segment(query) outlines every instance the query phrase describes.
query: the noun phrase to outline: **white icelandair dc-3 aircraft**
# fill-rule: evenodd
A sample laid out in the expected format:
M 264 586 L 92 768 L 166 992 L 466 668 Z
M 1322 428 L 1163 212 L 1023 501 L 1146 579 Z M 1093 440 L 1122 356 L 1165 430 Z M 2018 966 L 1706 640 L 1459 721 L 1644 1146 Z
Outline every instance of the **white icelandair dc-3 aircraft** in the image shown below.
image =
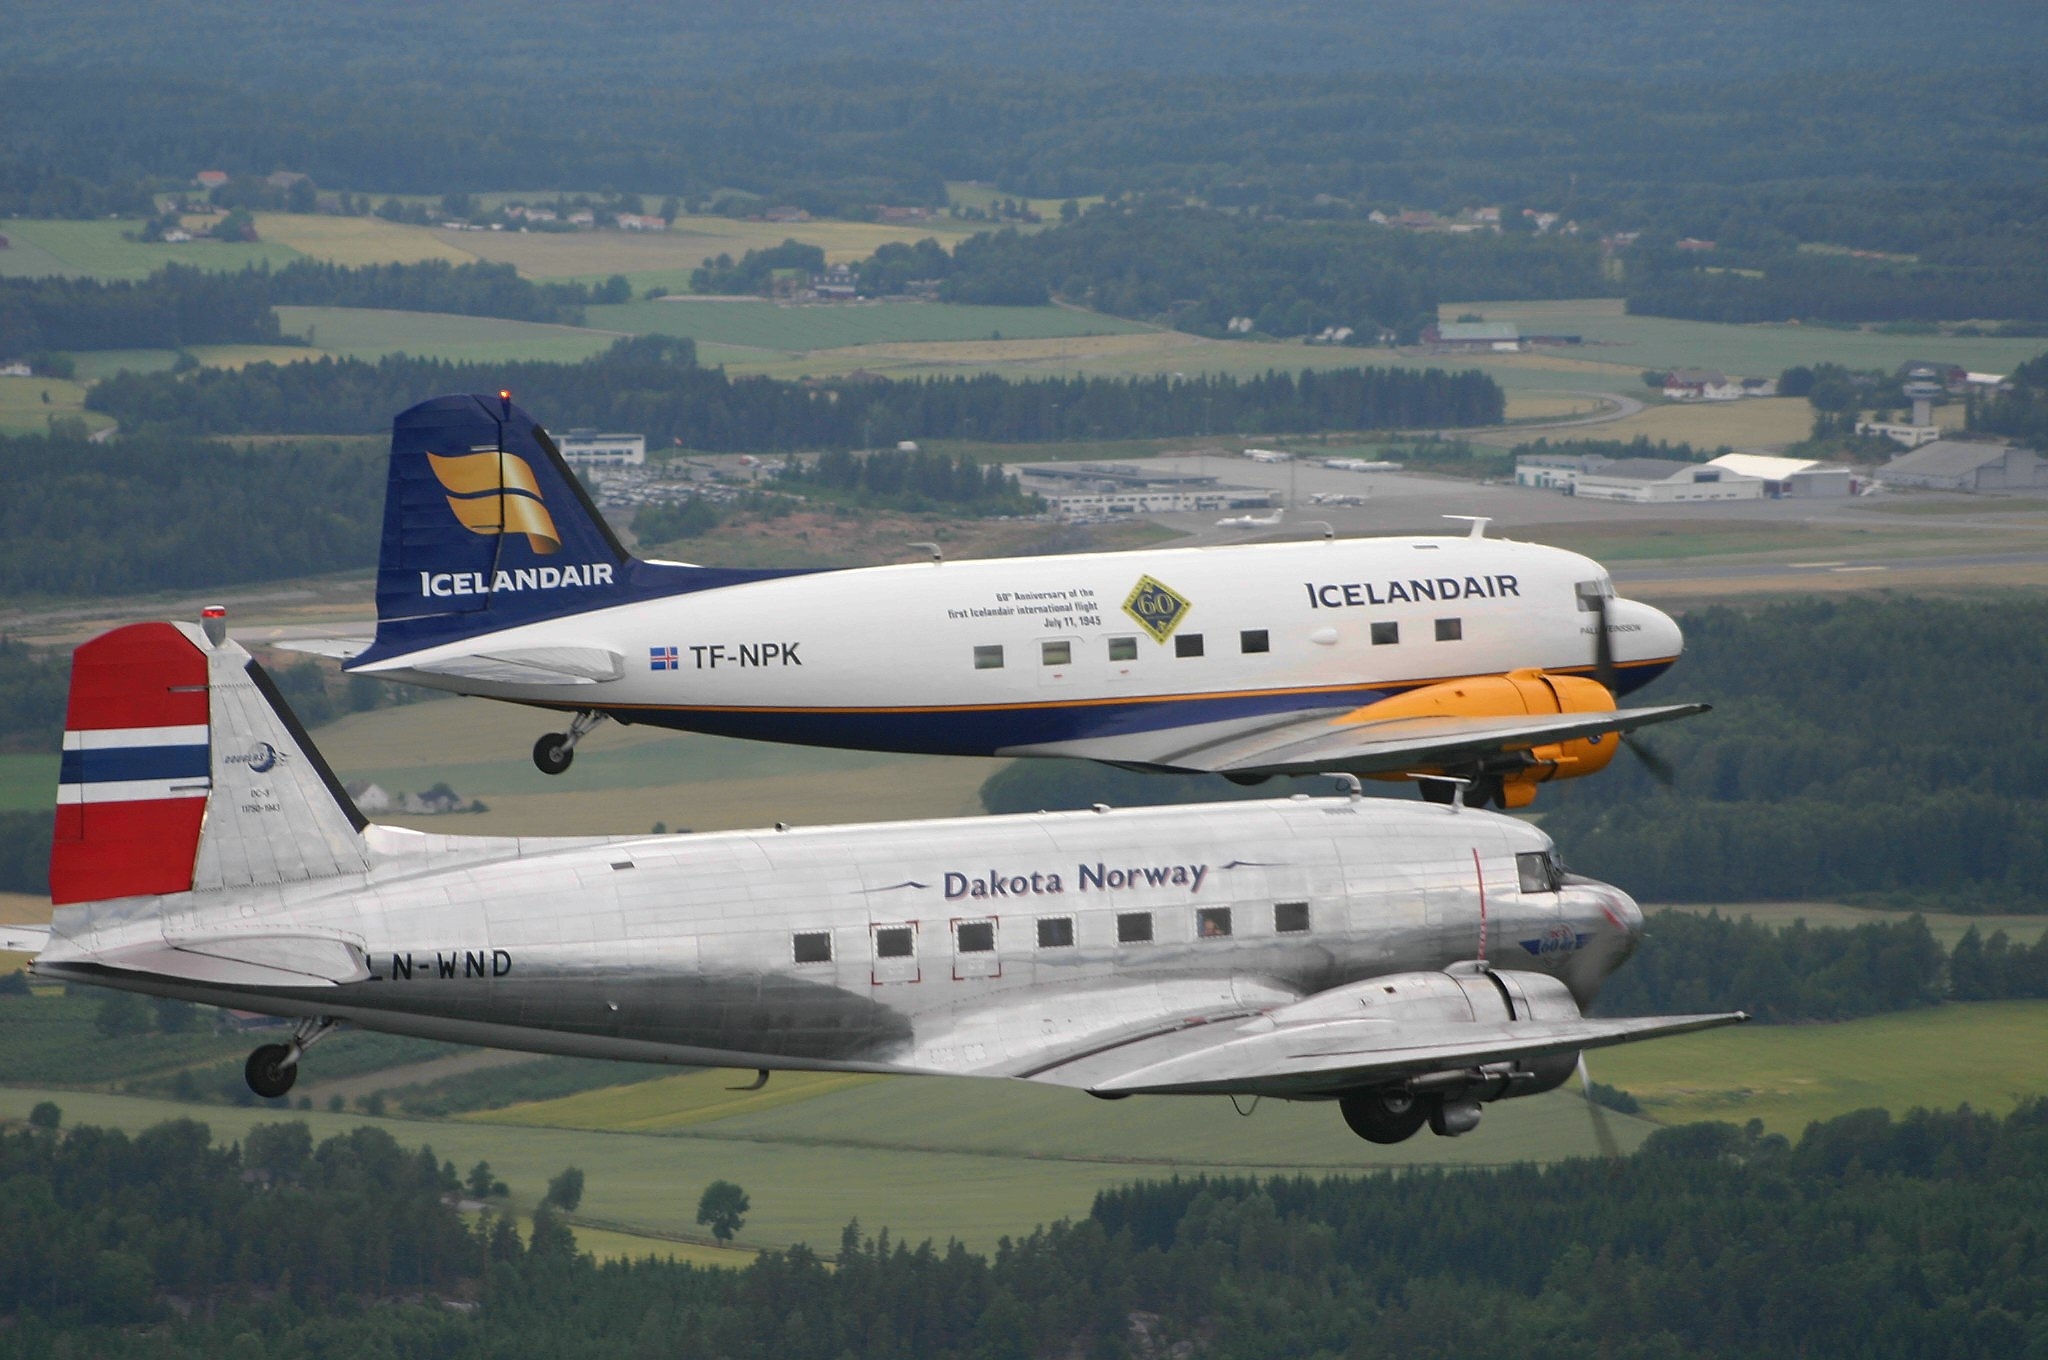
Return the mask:
M 74 654 L 50 881 L 56 912 L 49 928 L 0 926 L 0 947 L 32 951 L 37 975 L 298 1018 L 292 1040 L 257 1048 L 246 1066 L 251 1089 L 268 1098 L 288 1092 L 309 1047 L 339 1024 L 534 1052 L 752 1068 L 1006 1077 L 1082 1089 L 1097 1095 L 1231 1094 L 1336 1101 L 1353 1130 L 1377 1142 L 1470 1130 L 1486 1102 L 1548 1090 L 1568 1079 L 1581 1050 L 1734 1022 L 1741 1014 L 1588 1020 L 1583 1008 L 1635 945 L 1643 919 L 1624 892 L 1563 872 L 1549 839 L 1533 825 L 1479 810 L 1348 796 L 825 828 L 646 837 L 540 839 L 442 836 L 365 823 L 251 656 L 211 617 L 204 627 L 146 622 L 98 636 Z
M 1481 536 L 1386 538 L 912 564 L 835 571 L 733 570 L 638 560 L 623 550 L 546 434 L 507 397 L 447 396 L 418 405 L 395 418 L 380 562 L 376 638 L 285 644 L 344 658 L 349 671 L 572 713 L 567 730 L 542 736 L 533 753 L 542 771 L 566 770 L 578 739 L 604 718 L 745 738 L 933 754 L 1080 757 L 1146 769 L 1222 773 L 1241 780 L 1335 770 L 1387 778 L 1434 772 L 1469 780 L 1468 801 L 1522 807 L 1542 781 L 1600 770 L 1629 730 L 1702 710 L 1690 704 L 1616 711 L 1614 700 L 1668 669 L 1683 648 L 1678 626 L 1654 607 L 1615 598 L 1605 569 L 1577 553 Z

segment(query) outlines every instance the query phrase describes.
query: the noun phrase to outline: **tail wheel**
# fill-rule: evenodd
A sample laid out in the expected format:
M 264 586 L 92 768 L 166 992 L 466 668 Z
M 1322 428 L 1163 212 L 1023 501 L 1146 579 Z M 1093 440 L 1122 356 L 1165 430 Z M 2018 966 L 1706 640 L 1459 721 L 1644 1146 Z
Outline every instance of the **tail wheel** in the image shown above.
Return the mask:
M 286 1095 L 295 1083 L 298 1070 L 297 1063 L 286 1064 L 292 1053 L 291 1047 L 282 1043 L 260 1046 L 251 1054 L 245 1066 L 245 1078 L 250 1089 L 259 1097 L 271 1100 Z
M 1353 1132 L 1362 1138 L 1378 1144 L 1397 1144 L 1413 1136 L 1430 1120 L 1435 1102 L 1430 1098 L 1418 1095 L 1398 1087 L 1382 1087 L 1352 1093 L 1341 1098 L 1339 1103 L 1344 1119 Z
M 574 751 L 566 733 L 549 733 L 539 738 L 533 749 L 533 762 L 543 774 L 558 775 L 569 769 L 574 757 Z

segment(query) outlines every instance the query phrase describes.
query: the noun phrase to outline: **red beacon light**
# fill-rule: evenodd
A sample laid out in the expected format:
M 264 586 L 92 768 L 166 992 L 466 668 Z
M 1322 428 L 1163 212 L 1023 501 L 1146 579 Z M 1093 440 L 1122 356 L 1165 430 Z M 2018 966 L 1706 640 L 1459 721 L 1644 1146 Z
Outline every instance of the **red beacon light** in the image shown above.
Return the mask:
M 201 614 L 202 629 L 209 642 L 215 646 L 221 645 L 227 636 L 227 611 L 225 606 L 216 604 L 203 607 Z

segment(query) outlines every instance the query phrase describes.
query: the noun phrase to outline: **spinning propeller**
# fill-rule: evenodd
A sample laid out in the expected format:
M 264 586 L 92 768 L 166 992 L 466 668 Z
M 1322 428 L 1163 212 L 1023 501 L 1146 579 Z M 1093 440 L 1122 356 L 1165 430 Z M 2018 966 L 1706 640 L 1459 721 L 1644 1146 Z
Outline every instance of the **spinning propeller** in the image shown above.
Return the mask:
M 1608 619 L 1610 597 L 1604 590 L 1592 596 L 1596 625 L 1594 648 L 1594 678 L 1612 695 L 1618 692 L 1616 668 Z M 1672 766 L 1640 739 L 1630 734 L 1621 734 L 1620 742 L 1640 763 L 1653 780 L 1666 787 L 1671 786 L 1676 776 Z

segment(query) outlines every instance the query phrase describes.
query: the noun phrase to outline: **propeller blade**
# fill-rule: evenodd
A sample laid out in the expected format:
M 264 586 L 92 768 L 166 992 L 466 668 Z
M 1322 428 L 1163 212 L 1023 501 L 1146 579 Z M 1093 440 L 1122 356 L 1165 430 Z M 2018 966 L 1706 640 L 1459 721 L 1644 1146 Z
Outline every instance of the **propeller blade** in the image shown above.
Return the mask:
M 1621 1154 L 1613 1132 L 1607 1121 L 1605 1109 L 1594 1098 L 1589 1069 L 1582 1052 L 1578 1057 L 1577 1068 L 1582 1094 L 1587 1104 L 1596 1142 L 1603 1157 L 1611 1161 L 1618 1161 Z
M 1675 783 L 1675 770 L 1668 762 L 1644 742 L 1630 735 L 1623 735 L 1622 743 L 1641 764 L 1647 774 L 1659 784 L 1668 788 Z
M 1604 594 L 1595 595 L 1596 634 L 1594 648 L 1594 670 L 1596 680 L 1612 694 L 1618 689 L 1611 637 L 1608 625 L 1608 597 Z

